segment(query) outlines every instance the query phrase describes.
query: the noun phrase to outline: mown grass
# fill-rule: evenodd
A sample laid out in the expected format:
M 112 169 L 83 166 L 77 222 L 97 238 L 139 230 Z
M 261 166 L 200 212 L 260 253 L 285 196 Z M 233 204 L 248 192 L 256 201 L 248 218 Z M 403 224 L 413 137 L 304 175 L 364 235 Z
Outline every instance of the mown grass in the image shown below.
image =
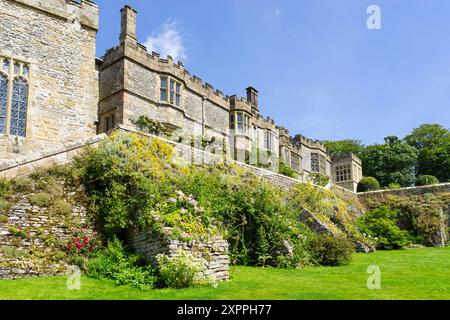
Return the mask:
M 116 286 L 110 281 L 99 281 L 82 276 L 80 290 L 68 290 L 66 285 L 67 277 L 38 278 L 17 280 L 0 280 L 0 299 L 85 299 L 89 300 L 102 299 L 194 299 L 298 299 L 450 299 L 450 248 L 426 248 L 394 251 L 379 251 L 373 254 L 355 254 L 351 265 L 339 267 L 313 267 L 300 270 L 288 270 L 268 268 L 238 267 L 231 268 L 232 281 L 219 284 L 217 288 L 209 287 L 201 287 L 178 290 L 162 289 L 147 291 L 121 286 Z M 381 290 L 369 290 L 366 285 L 368 276 L 366 268 L 371 265 L 378 265 L 381 270 Z

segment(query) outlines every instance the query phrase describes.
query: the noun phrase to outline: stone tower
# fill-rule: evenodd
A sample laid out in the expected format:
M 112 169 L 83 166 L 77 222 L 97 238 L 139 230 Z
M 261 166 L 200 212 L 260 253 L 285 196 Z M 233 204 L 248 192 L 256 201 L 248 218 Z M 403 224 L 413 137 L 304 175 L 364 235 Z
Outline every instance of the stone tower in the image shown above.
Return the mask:
M 0 158 L 0 163 L 5 163 L 38 153 L 44 154 L 56 148 L 60 148 L 65 144 L 88 138 L 96 135 L 98 91 L 98 82 L 95 64 L 96 35 L 98 27 L 99 8 L 91 1 L 85 0 L 78 1 L 50 0 L 43 1 L 33 0 L 0 0 Z

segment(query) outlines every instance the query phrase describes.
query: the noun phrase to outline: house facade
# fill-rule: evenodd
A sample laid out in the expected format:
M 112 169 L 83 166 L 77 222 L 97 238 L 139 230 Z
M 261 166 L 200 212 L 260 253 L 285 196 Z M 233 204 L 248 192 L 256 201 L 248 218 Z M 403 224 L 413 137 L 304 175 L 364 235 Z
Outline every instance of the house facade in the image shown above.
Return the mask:
M 162 57 L 157 53 L 148 51 L 137 39 L 137 11 L 126 5 L 121 11 L 121 29 L 118 45 L 110 49 L 99 59 L 95 58 L 96 35 L 98 28 L 99 8 L 91 1 L 53 0 L 49 1 L 29 0 L 0 0 L 0 161 L 14 160 L 32 152 L 52 149 L 73 141 L 111 132 L 118 125 L 135 126 L 136 120 L 143 116 L 161 123 L 173 137 L 186 141 L 199 138 L 220 150 L 224 150 L 236 160 L 278 171 L 280 162 L 296 171 L 304 181 L 316 175 L 328 176 L 333 183 L 355 191 L 360 178 L 361 161 L 352 155 L 331 160 L 323 143 L 298 135 L 292 137 L 287 129 L 276 124 L 274 120 L 261 114 L 257 90 L 251 86 L 246 89 L 246 96 L 227 95 L 188 71 L 181 62 L 174 61 L 170 56 Z M 347 168 L 351 168 L 349 174 L 342 174 Z

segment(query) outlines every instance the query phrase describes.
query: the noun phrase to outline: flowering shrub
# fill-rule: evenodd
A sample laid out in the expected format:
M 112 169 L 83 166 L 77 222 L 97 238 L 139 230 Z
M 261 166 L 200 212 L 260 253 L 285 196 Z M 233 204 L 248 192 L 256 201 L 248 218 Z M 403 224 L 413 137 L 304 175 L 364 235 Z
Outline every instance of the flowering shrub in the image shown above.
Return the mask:
M 77 255 L 78 256 L 89 257 L 93 255 L 100 246 L 100 241 L 96 238 L 95 233 L 88 233 L 83 229 L 79 229 L 73 233 L 73 235 L 67 242 L 64 246 L 64 250 L 71 256 Z
M 196 274 L 202 270 L 202 262 L 195 259 L 192 254 L 185 251 L 180 251 L 173 257 L 169 257 L 166 255 L 161 254 L 157 256 L 160 274 L 161 279 L 168 288 L 186 288 L 194 284 Z
M 110 237 L 123 232 L 131 228 L 137 228 L 145 229 L 151 226 L 155 232 L 161 232 L 166 227 L 171 227 L 173 237 L 184 239 L 196 237 L 205 238 L 218 232 L 212 225 L 212 220 L 203 214 L 204 209 L 196 204 L 196 200 L 191 196 L 186 196 L 175 189 L 174 177 L 189 172 L 188 167 L 174 163 L 173 147 L 159 140 L 133 134 L 115 133 L 98 147 L 79 160 L 82 173 L 82 178 L 91 203 L 91 208 L 96 218 L 100 230 Z

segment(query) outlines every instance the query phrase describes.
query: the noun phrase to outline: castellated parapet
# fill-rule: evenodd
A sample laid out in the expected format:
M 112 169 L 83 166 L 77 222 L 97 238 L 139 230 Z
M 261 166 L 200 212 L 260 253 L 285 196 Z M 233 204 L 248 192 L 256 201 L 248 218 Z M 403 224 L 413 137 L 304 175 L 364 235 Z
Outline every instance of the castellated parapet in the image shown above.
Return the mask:
M 272 118 L 263 116 L 260 112 L 260 103 L 257 90 L 253 86 L 246 87 L 246 98 L 226 95 L 211 84 L 186 70 L 182 62 L 176 61 L 170 56 L 163 57 L 155 52 L 148 52 L 147 48 L 138 41 L 137 34 L 138 12 L 128 5 L 121 10 L 121 27 L 118 45 L 108 50 L 100 60 L 95 58 L 96 35 L 98 27 L 99 9 L 93 1 L 83 0 L 0 0 L 0 38 L 2 42 L 0 49 L 0 88 L 3 92 L 0 102 L 0 164 L 19 161 L 34 153 L 46 154 L 67 145 L 90 139 L 97 134 L 110 132 L 119 125 L 133 126 L 133 122 L 143 115 L 162 123 L 182 140 L 187 136 L 211 142 L 217 141 L 226 145 L 220 150 L 245 155 L 238 160 L 253 164 L 254 159 L 247 154 L 257 152 L 257 162 L 261 154 L 268 154 L 271 170 L 278 170 L 278 157 L 283 156 L 286 164 L 298 172 L 307 174 L 316 172 L 331 176 L 331 160 L 324 145 L 319 140 L 312 140 L 299 135 L 292 138 L 286 129 L 278 126 Z M 19 86 L 24 89 L 20 95 L 20 105 L 12 103 L 12 91 Z

